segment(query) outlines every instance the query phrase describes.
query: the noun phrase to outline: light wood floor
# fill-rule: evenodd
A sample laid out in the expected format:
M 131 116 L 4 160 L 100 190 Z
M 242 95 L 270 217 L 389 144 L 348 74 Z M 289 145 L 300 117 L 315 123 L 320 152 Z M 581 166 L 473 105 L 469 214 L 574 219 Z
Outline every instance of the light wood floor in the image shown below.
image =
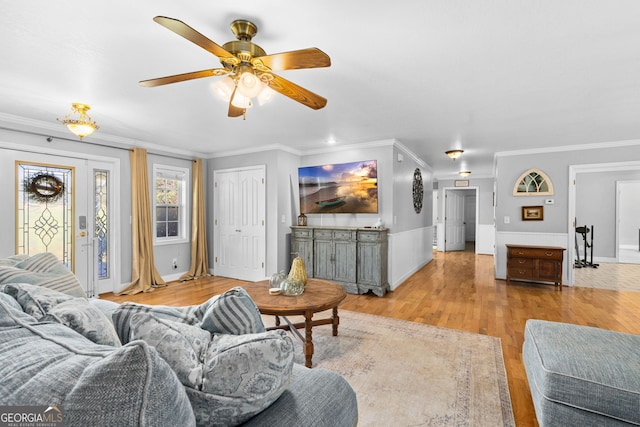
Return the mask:
M 513 283 L 508 288 L 505 281 L 495 279 L 493 257 L 489 255 L 478 255 L 468 252 L 435 252 L 433 260 L 395 290 L 382 297 L 371 295 L 348 295 L 339 308 L 489 335 L 501 338 L 516 424 L 520 426 L 536 426 L 535 415 L 521 356 L 524 326 L 527 319 L 534 318 L 573 323 L 632 333 L 639 334 L 640 292 L 628 292 L 575 287 L 558 290 L 552 285 Z M 210 297 L 243 282 L 219 277 L 213 277 L 184 283 L 172 283 L 151 293 L 128 296 L 101 295 L 100 297 L 118 302 L 133 301 L 152 304 L 183 305 L 198 304 Z

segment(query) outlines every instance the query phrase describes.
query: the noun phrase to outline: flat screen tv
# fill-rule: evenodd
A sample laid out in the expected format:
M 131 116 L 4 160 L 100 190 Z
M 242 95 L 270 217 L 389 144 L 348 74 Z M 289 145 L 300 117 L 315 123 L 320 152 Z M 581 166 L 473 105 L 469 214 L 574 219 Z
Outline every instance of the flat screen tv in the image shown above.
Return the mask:
M 378 195 L 377 164 L 376 160 L 302 167 L 298 169 L 300 204 L 301 213 L 307 214 L 326 213 L 378 213 Z

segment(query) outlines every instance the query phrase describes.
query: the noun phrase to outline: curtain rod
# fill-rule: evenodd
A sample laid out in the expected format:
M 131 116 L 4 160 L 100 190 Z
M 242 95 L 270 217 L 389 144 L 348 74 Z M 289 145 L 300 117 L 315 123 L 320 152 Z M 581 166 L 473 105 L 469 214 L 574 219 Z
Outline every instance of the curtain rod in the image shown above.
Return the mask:
M 52 136 L 48 134 L 41 133 L 32 131 L 21 130 L 4 127 L 0 126 L 0 130 L 5 130 L 14 132 L 19 133 L 29 134 L 31 135 L 45 137 L 47 142 L 51 142 L 55 139 L 73 142 L 80 142 L 93 145 L 120 150 L 133 151 L 133 149 L 124 147 L 115 146 L 97 142 L 83 141 L 79 141 L 75 139 L 64 137 Z M 177 155 L 173 155 L 155 152 L 148 151 L 148 154 L 152 154 L 158 156 L 182 160 L 187 160 L 196 161 L 191 157 L 185 157 Z

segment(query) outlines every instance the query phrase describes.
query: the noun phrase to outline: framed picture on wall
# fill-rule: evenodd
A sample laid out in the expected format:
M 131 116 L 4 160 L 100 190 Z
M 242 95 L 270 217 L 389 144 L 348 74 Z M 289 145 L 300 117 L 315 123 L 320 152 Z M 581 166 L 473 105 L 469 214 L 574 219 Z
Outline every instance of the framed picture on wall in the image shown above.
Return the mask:
M 540 220 L 544 220 L 544 206 L 522 206 L 522 221 Z

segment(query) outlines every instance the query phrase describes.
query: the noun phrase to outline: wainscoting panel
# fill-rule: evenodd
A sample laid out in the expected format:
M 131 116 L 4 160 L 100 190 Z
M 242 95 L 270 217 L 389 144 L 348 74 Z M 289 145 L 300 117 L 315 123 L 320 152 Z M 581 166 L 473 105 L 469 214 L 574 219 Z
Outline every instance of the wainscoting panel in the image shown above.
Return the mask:
M 495 226 L 491 224 L 478 224 L 476 247 L 476 254 L 483 254 L 494 255 L 495 245 Z
M 430 226 L 419 229 L 415 229 L 398 233 L 389 233 L 389 256 L 388 260 L 389 272 L 389 283 L 392 291 L 397 287 L 414 273 L 433 259 L 433 227 Z

